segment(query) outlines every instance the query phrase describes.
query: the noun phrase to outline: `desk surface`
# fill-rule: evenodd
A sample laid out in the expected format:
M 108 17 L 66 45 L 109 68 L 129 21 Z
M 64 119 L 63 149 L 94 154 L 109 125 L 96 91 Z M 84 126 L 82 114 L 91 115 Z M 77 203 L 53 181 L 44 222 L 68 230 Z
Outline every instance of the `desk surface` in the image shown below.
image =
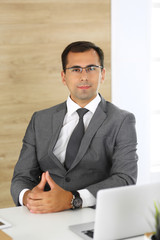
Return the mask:
M 80 240 L 81 238 L 70 231 L 68 227 L 70 225 L 94 221 L 95 210 L 88 208 L 73 211 L 71 210 L 66 211 L 58 213 L 42 214 L 33 214 L 28 211 L 26 207 L 15 207 L 9 208 L 0 209 L 0 217 L 12 224 L 12 227 L 2 230 L 13 238 L 13 240 L 69 240 Z M 132 238 L 132 240 L 143 240 L 143 237 L 139 237 L 137 238 Z

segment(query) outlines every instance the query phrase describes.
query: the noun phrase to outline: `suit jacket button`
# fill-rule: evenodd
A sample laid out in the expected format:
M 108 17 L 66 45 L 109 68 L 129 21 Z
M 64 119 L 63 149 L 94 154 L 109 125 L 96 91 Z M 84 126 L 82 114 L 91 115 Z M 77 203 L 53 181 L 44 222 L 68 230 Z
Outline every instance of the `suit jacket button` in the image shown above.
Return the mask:
M 71 180 L 69 177 L 65 177 L 65 180 L 66 182 L 70 182 Z

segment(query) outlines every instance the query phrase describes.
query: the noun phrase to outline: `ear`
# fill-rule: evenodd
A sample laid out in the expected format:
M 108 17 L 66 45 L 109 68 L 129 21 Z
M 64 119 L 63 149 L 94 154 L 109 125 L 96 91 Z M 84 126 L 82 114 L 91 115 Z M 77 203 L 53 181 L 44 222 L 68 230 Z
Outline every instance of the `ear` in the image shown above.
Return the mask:
M 66 81 L 65 78 L 66 80 L 66 76 L 63 70 L 61 73 L 61 75 L 62 81 L 64 85 L 66 85 Z
M 106 69 L 104 67 L 101 72 L 101 83 L 103 83 L 105 79 Z

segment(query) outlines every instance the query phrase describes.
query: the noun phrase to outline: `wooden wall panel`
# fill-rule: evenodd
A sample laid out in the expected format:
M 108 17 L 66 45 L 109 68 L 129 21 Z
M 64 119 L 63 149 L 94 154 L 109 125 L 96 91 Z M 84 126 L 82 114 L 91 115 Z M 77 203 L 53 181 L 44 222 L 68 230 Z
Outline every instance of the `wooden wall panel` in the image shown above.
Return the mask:
M 65 100 L 68 94 L 66 87 L 62 85 L 60 73 L 61 69 L 61 61 L 60 56 L 65 46 L 74 41 L 83 40 L 88 40 L 94 42 L 104 50 L 105 56 L 105 65 L 107 70 L 106 81 L 102 86 L 100 91 L 105 98 L 110 100 L 110 84 L 111 80 L 110 67 L 110 5 L 110 0 L 18 0 L 1 0 L 0 3 L 0 208 L 5 207 L 14 206 L 10 194 L 10 183 L 14 166 L 18 158 L 22 143 L 21 143 L 27 126 L 33 112 L 45 108 L 49 107 Z

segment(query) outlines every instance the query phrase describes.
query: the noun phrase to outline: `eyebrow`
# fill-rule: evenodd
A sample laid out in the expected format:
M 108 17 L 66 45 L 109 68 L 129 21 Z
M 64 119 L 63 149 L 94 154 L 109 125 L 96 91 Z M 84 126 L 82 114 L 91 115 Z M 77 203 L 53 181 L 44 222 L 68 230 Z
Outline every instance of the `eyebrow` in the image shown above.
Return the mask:
M 75 65 L 71 67 L 69 68 L 82 68 L 82 67 L 78 65 Z M 98 66 L 94 64 L 90 64 L 86 66 L 84 67 Z

